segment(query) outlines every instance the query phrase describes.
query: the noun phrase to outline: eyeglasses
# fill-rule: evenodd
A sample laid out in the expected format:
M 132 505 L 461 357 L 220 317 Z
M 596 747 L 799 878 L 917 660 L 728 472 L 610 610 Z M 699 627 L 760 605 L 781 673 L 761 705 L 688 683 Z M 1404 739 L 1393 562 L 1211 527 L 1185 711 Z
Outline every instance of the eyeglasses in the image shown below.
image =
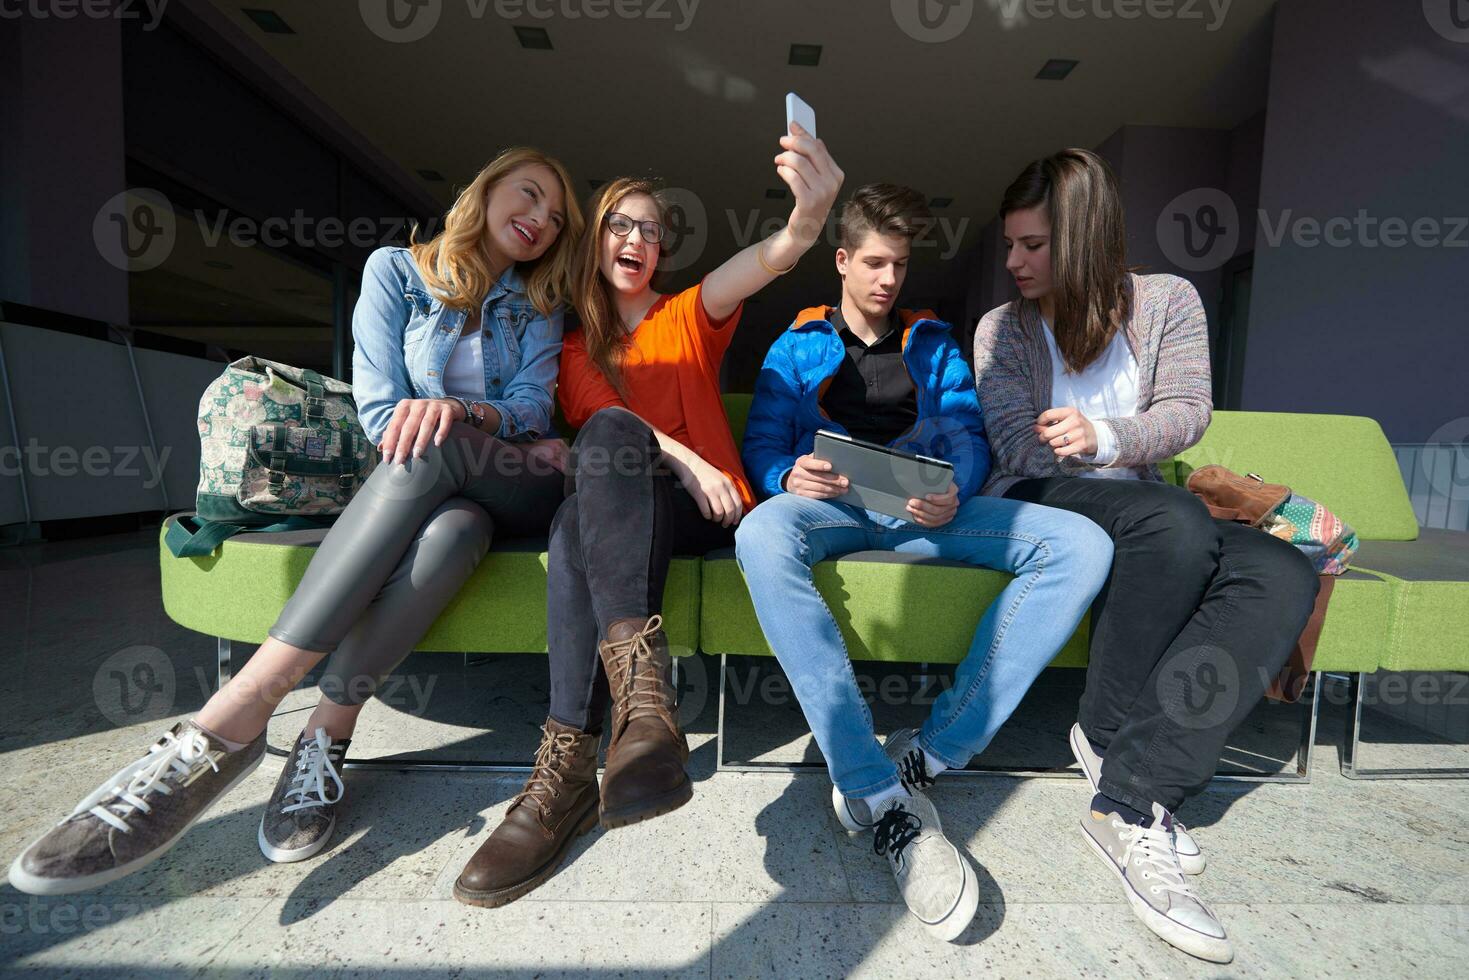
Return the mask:
M 619 212 L 611 212 L 606 217 L 605 221 L 608 228 L 616 235 L 623 238 L 628 237 L 636 225 L 640 230 L 642 239 L 647 242 L 656 244 L 660 242 L 663 236 L 664 228 L 660 223 L 650 220 L 636 221 L 628 216 Z

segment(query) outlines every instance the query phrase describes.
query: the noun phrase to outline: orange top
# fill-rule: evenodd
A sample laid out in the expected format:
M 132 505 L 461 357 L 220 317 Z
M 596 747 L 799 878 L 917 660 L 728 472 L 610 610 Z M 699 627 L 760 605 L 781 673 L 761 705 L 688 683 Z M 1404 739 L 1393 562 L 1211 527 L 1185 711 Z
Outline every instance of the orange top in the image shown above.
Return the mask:
M 622 364 L 622 377 L 628 400 L 624 401 L 589 357 L 580 329 L 566 332 L 560 363 L 557 398 L 568 424 L 579 429 L 595 412 L 608 407 L 625 407 L 723 472 L 735 485 L 747 512 L 755 506 L 754 494 L 745 474 L 719 391 L 719 368 L 740 317 L 742 306 L 720 323 L 711 320 L 703 307 L 700 283 L 679 293 L 660 297 L 632 333 Z

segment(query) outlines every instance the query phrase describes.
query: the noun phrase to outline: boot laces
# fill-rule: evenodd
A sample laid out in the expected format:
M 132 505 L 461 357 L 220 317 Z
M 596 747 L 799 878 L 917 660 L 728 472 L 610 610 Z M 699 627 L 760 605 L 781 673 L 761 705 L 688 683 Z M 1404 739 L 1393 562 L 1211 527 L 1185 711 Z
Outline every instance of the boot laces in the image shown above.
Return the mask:
M 548 814 L 552 801 L 560 796 L 561 789 L 565 784 L 565 769 L 569 763 L 569 758 L 575 747 L 580 733 L 564 732 L 552 734 L 543 726 L 543 739 L 537 751 L 532 772 L 525 786 L 511 802 L 511 809 L 523 801 L 530 800 L 542 815 Z
M 621 713 L 624 721 L 651 714 L 660 717 L 668 710 L 671 699 L 667 684 L 649 639 L 662 627 L 662 615 L 656 615 L 649 619 L 644 629 L 625 640 L 608 644 L 607 666 L 613 690 L 625 692 L 625 704 Z

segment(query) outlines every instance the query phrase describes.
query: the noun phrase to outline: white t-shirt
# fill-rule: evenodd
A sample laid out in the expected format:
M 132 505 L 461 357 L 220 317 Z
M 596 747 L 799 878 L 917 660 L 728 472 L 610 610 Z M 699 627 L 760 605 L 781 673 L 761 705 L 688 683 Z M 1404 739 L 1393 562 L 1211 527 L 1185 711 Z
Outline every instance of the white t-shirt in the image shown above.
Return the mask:
M 446 394 L 465 398 L 472 401 L 485 400 L 486 394 L 481 330 L 461 336 L 450 354 L 444 370 L 443 381 Z
M 1138 366 L 1122 332 L 1117 332 L 1099 358 L 1077 375 L 1069 372 L 1056 344 L 1050 324 L 1043 319 L 1045 337 L 1051 356 L 1053 381 L 1051 407 L 1075 407 L 1094 424 L 1098 446 L 1095 457 L 1076 457 L 1103 466 L 1116 459 L 1118 452 L 1114 435 L 1103 419 L 1134 416 L 1137 410 L 1138 389 L 1137 382 Z M 1139 479 L 1134 468 L 1105 468 L 1083 470 L 1079 475 L 1092 478 Z

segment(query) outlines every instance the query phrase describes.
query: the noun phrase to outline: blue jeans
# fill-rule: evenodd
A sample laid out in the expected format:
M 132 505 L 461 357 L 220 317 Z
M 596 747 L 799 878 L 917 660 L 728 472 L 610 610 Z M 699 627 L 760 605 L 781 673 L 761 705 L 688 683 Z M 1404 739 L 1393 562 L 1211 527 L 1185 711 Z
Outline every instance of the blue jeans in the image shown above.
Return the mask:
M 818 561 L 858 551 L 877 550 L 966 562 L 1015 575 L 982 618 L 952 686 L 937 699 L 919 737 L 923 748 L 951 768 L 961 768 L 987 745 L 1035 679 L 1072 634 L 1108 575 L 1113 551 L 1110 537 L 1089 519 L 1059 509 L 993 497 L 973 497 L 961 505 L 952 521 L 937 529 L 904 522 L 894 527 L 853 506 L 782 493 L 760 504 L 743 519 L 736 533 L 737 556 L 765 636 L 789 679 L 827 764 L 832 781 L 848 798 L 872 795 L 899 783 L 899 774 L 876 739 L 870 710 L 860 692 L 843 639 L 827 605 L 813 583 L 811 569 Z

